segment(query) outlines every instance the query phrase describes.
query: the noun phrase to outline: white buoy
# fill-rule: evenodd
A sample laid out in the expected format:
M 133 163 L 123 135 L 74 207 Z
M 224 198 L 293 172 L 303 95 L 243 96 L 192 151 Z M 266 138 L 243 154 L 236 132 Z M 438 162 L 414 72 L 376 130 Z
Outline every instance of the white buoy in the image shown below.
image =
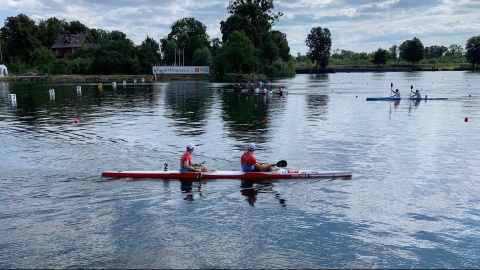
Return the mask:
M 16 94 L 8 94 L 9 105 L 10 104 L 12 106 L 16 106 L 17 104 Z
M 81 86 L 78 86 L 76 87 L 77 95 L 81 95 Z
M 137 79 L 134 79 L 134 83 L 137 83 Z
M 141 80 L 143 84 L 145 81 L 145 79 L 143 78 Z
M 54 89 L 49 89 L 49 96 L 51 101 L 55 100 L 55 93 Z

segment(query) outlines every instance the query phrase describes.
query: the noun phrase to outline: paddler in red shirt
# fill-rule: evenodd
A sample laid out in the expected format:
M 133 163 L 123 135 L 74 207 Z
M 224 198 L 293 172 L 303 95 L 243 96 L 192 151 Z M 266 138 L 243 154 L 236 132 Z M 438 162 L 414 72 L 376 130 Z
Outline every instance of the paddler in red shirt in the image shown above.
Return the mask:
M 254 143 L 250 143 L 248 146 L 248 151 L 245 152 L 241 157 L 241 164 L 242 170 L 243 172 L 264 171 L 274 171 L 274 167 L 273 169 L 274 164 L 260 164 L 254 156 L 253 153 L 256 149 L 256 145 Z
M 210 171 L 209 169 L 201 164 L 193 164 L 192 162 L 192 158 L 191 154 L 196 146 L 191 143 L 188 143 L 186 147 L 186 151 L 182 156 L 180 160 L 180 171 L 183 172 L 206 172 Z

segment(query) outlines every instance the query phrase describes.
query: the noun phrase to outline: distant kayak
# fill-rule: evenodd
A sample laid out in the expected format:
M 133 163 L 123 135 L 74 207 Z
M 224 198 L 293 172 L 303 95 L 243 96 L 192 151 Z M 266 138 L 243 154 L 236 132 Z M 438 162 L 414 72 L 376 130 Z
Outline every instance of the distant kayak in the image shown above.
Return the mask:
M 390 101 L 409 100 L 417 101 L 426 100 L 446 100 L 449 98 L 432 98 L 425 96 L 427 97 L 419 98 L 411 97 L 407 98 L 389 97 L 372 97 L 366 98 L 366 101 Z

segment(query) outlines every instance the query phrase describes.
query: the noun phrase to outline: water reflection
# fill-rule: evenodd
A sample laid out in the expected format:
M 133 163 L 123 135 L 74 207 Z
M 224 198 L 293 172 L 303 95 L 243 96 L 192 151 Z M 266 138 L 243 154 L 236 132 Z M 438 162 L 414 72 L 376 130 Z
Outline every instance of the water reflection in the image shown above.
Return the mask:
M 260 97 L 242 97 L 229 92 L 191 93 L 203 97 L 204 118 L 198 118 L 198 127 L 209 132 L 193 138 L 179 122 L 185 120 L 172 117 L 177 107 L 187 116 L 185 106 L 165 106 L 167 94 L 175 104 L 175 92 L 167 93 L 170 83 L 119 87 L 114 91 L 108 84 L 101 93 L 95 85 L 82 85 L 81 99 L 76 92 L 75 85 L 36 85 L 34 92 L 22 84 L 10 84 L 9 89 L 0 87 L 3 102 L 0 106 L 0 167 L 2 174 L 0 183 L 2 260 L 4 268 L 25 268 L 33 265 L 44 268 L 227 268 L 233 265 L 241 269 L 264 268 L 473 268 L 479 265 L 478 239 L 480 152 L 473 142 L 478 141 L 479 98 L 474 93 L 480 78 L 477 74 L 450 73 L 423 73 L 422 85 L 436 84 L 435 95 L 450 97 L 446 102 L 429 102 L 419 106 L 408 115 L 409 100 L 393 109 L 392 120 L 386 118 L 391 102 L 365 103 L 364 96 L 385 96 L 392 80 L 396 85 L 406 78 L 400 74 L 329 74 L 331 81 L 327 89 L 309 88 L 309 76 L 299 76 L 283 84 L 290 93 L 283 101 L 269 95 L 265 105 Z M 286 157 L 293 168 L 338 169 L 355 171 L 351 181 L 329 181 L 308 179 L 240 184 L 240 180 L 223 180 L 185 183 L 182 188 L 179 181 L 136 181 L 103 179 L 99 174 L 104 170 L 158 170 L 165 161 L 176 165 L 187 137 L 204 145 L 198 153 L 216 168 L 228 170 L 237 169 L 241 151 L 251 139 L 262 145 L 262 156 L 268 161 Z M 9 92 L 17 93 L 19 99 L 18 108 L 5 106 Z M 26 95 L 37 95 L 35 108 L 24 108 Z M 326 118 L 317 124 L 306 116 L 313 111 Z M 49 88 L 55 88 L 55 101 L 50 101 Z M 73 125 L 73 117 L 79 113 L 79 126 Z M 38 120 L 24 116 L 25 112 L 33 114 Z M 267 117 L 272 118 L 267 125 L 262 121 Z M 178 102 L 185 102 L 184 96 L 179 96 Z M 463 122 L 467 115 L 472 121 Z
M 309 112 L 307 117 L 313 120 L 316 120 L 324 118 L 327 113 L 327 108 L 329 97 L 326 95 L 310 95 L 306 97 L 307 101 L 308 110 Z
M 223 112 L 222 117 L 229 127 L 232 137 L 237 137 L 241 138 L 243 133 L 251 131 L 257 133 L 254 135 L 261 135 L 261 131 L 265 127 L 263 121 L 260 121 L 268 116 L 268 107 L 262 102 L 260 102 L 260 95 L 252 95 L 246 96 L 228 93 L 221 96 Z
M 201 190 L 201 186 L 202 182 L 201 181 L 195 182 L 197 181 L 187 180 L 181 180 L 180 183 L 180 187 L 181 193 L 186 197 L 182 198 L 187 201 L 195 201 L 195 195 L 194 186 L 197 190 L 198 196 L 202 196 Z M 193 184 L 195 183 L 196 185 Z
M 242 180 L 240 187 L 241 189 L 241 194 L 245 197 L 245 201 L 249 203 L 253 207 L 257 201 L 258 194 L 274 194 L 275 198 L 277 199 L 279 203 L 282 207 L 286 207 L 286 200 L 281 197 L 280 193 L 274 190 L 274 184 L 270 182 L 257 182 L 249 180 Z
M 116 112 L 108 110 L 106 112 L 102 106 L 131 107 L 150 105 L 155 102 L 156 93 L 159 91 L 158 86 L 146 85 L 131 85 L 127 88 L 118 90 L 106 87 L 102 90 L 96 85 L 92 84 L 79 86 L 66 84 L 62 85 L 22 84 L 16 84 L 13 92 L 17 98 L 17 106 L 14 114 L 19 120 L 31 125 L 36 125 L 41 120 L 46 121 L 53 120 L 55 125 L 66 123 L 64 119 L 75 117 L 88 117 L 95 114 L 102 114 L 102 116 L 107 116 Z M 5 84 L 7 87 L 2 87 L 2 96 L 6 95 L 8 89 L 8 84 Z
M 213 94 L 211 91 L 207 91 L 209 85 L 208 81 L 174 81 L 167 84 L 165 88 L 165 105 L 166 109 L 165 117 L 175 120 L 174 125 L 181 128 L 180 133 L 183 134 L 200 135 L 206 133 L 205 121 L 211 109 Z M 186 129 L 185 132 L 181 130 Z
M 324 73 L 322 74 L 316 74 L 312 75 L 309 79 L 310 79 L 311 83 L 307 84 L 310 86 L 308 87 L 316 88 L 320 87 L 321 88 L 327 88 L 329 83 L 330 83 L 330 77 L 328 73 Z
M 37 128 L 41 126 L 49 128 L 69 127 L 77 119 L 80 126 L 84 126 L 95 119 L 108 124 L 118 124 L 126 118 L 136 119 L 143 114 L 150 114 L 155 111 L 140 110 L 136 108 L 154 108 L 163 118 L 174 120 L 167 123 L 175 127 L 175 134 L 181 136 L 196 136 L 206 134 L 208 130 L 224 130 L 226 136 L 244 143 L 252 141 L 263 143 L 271 140 L 271 129 L 266 119 L 281 117 L 284 113 L 288 98 L 275 95 L 260 95 L 256 94 L 245 96 L 237 94 L 232 91 L 211 91 L 212 84 L 207 81 L 173 81 L 166 83 L 123 84 L 116 87 L 111 84 L 106 84 L 100 88 L 98 84 L 16 84 L 13 91 L 16 95 L 18 103 L 10 117 Z M 8 83 L 4 82 L 0 86 L 0 98 L 6 102 L 9 91 Z M 212 119 L 213 112 L 217 112 L 220 119 Z
M 421 101 L 422 100 L 411 100 L 410 103 L 409 108 L 408 110 L 410 114 L 412 108 L 412 104 L 413 105 L 415 109 L 420 105 Z

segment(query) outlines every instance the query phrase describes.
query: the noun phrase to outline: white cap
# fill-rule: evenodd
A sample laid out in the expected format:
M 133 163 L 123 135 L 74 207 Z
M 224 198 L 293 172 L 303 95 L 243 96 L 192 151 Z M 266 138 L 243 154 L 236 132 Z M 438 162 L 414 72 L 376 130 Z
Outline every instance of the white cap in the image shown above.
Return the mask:
M 196 146 L 194 144 L 190 143 L 189 142 L 186 146 L 187 149 L 192 149 Z
M 254 143 L 250 143 L 248 146 L 248 150 L 256 150 L 256 145 Z

